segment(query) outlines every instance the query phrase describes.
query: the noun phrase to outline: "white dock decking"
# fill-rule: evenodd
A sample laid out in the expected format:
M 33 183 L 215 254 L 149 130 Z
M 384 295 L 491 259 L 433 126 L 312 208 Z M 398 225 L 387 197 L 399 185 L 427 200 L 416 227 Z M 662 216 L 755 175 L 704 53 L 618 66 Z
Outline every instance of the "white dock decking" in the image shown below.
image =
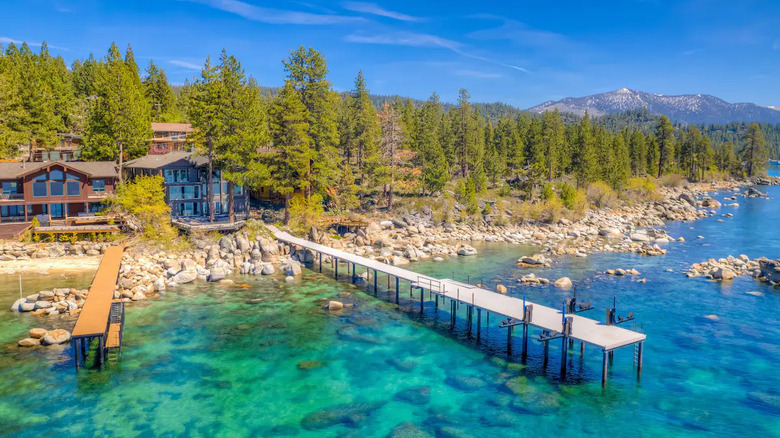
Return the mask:
M 277 240 L 302 247 L 344 261 L 409 281 L 415 286 L 427 289 L 436 294 L 503 316 L 522 321 L 524 316 L 523 300 L 474 286 L 447 279 L 439 279 L 419 274 L 405 269 L 298 238 L 269 225 Z M 599 347 L 606 352 L 644 341 L 647 335 L 576 315 L 566 314 L 573 317 L 572 332 L 569 338 Z M 533 306 L 532 321 L 528 324 L 545 330 L 561 332 L 563 328 L 563 320 L 562 309 L 557 309 L 525 301 Z

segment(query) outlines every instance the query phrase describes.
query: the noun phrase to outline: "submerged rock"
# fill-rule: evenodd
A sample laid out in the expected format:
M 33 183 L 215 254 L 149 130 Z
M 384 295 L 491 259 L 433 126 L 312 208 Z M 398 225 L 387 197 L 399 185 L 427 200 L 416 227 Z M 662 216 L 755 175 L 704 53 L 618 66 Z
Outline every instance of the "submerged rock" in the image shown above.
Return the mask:
M 399 392 L 394 396 L 394 400 L 416 405 L 420 405 L 427 404 L 430 400 L 430 386 L 421 386 L 406 389 Z
M 388 436 L 388 438 L 433 438 L 433 435 L 421 429 L 416 425 L 410 422 L 405 422 L 395 426 Z
M 41 344 L 41 339 L 37 338 L 25 338 L 18 341 L 18 346 L 23 347 L 30 347 L 37 346 Z
M 357 402 L 328 407 L 309 414 L 301 421 L 301 426 L 308 430 L 321 429 L 340 424 L 352 427 L 356 427 L 375 411 L 384 406 L 386 402 Z
M 572 287 L 574 285 L 573 284 L 570 278 L 566 277 L 563 277 L 555 281 L 554 286 L 558 288 L 564 289 L 568 289 Z

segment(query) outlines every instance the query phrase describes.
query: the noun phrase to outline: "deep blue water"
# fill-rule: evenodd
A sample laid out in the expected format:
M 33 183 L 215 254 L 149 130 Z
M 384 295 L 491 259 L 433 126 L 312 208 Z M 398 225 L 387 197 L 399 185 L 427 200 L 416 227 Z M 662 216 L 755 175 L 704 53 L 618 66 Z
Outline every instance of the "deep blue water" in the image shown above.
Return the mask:
M 134 304 L 128 309 L 123 358 L 105 371 L 74 371 L 69 350 L 21 350 L 13 345 L 30 327 L 51 325 L 51 320 L 0 312 L 0 436 L 386 436 L 416 430 L 436 436 L 574 436 L 616 434 L 665 437 L 744 436 L 780 437 L 780 326 L 780 291 L 746 277 L 724 284 L 682 275 L 691 263 L 738 254 L 780 258 L 779 188 L 771 187 L 769 200 L 738 198 L 739 208 L 723 207 L 716 216 L 696 222 L 668 224 L 668 234 L 686 238 L 686 243 L 669 243 L 666 257 L 613 254 L 558 258 L 551 269 L 532 271 L 551 280 L 566 275 L 574 279 L 580 301 L 594 302 L 590 317 L 601 319 L 615 297 L 619 315 L 634 311 L 638 327 L 647 334 L 642 378 L 638 383 L 631 348 L 616 351 L 606 390 L 600 386 L 601 352 L 589 346 L 581 358 L 578 347 L 569 355 L 570 373 L 561 381 L 559 345 L 552 345 L 548 367 L 541 366 L 541 346 L 533 341 L 526 365 L 519 360 L 519 335 L 512 355 L 507 355 L 505 334 L 492 317 L 480 344 L 466 332 L 463 308 L 454 330 L 444 307 L 436 315 L 430 302 L 421 318 L 416 299 L 410 301 L 406 287 L 400 309 L 391 304 L 393 294 L 383 289 L 378 296 L 307 270 L 304 280 L 291 284 L 247 277 L 250 289 L 195 285 L 172 292 L 154 303 Z M 531 271 L 515 267 L 516 257 L 536 249 L 499 244 L 479 246 L 479 256 L 413 264 L 411 270 L 461 279 L 469 275 L 491 285 L 499 283 L 511 286 L 510 293 L 555 307 L 572 294 L 549 287 L 519 287 L 515 279 Z M 89 274 L 65 279 L 24 278 L 27 290 L 70 282 L 77 287 L 89 284 Z M 337 298 L 357 306 L 339 316 L 324 312 L 321 300 L 337 297 L 341 291 L 352 295 Z M 6 278 L 0 284 L 1 302 L 12 302 L 18 286 Z M 640 276 L 617 278 L 600 274 L 604 269 L 638 268 Z M 702 316 L 717 315 L 717 322 Z M 247 302 L 262 297 L 258 305 Z

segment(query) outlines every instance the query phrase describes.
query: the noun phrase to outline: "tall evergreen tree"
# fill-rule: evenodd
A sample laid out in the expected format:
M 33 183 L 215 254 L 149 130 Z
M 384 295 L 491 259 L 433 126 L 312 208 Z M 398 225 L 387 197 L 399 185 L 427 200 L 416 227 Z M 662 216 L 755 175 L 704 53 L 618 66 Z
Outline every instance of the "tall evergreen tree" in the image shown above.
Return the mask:
M 354 132 L 352 136 L 355 142 L 356 155 L 360 184 L 365 184 L 367 178 L 374 178 L 382 174 L 381 157 L 379 146 L 379 128 L 376 111 L 370 97 L 362 71 L 359 72 L 355 80 L 355 89 L 351 92 L 353 126 Z
M 557 109 L 553 112 L 546 111 L 543 115 L 542 122 L 542 136 L 541 140 L 543 149 L 544 163 L 547 178 L 550 182 L 556 175 L 559 167 L 560 159 L 560 152 L 563 148 L 565 137 L 565 129 L 560 114 Z
M 153 121 L 164 122 L 171 122 L 177 120 L 176 111 L 176 100 L 172 89 L 167 80 L 165 72 L 161 69 L 151 59 L 146 70 L 146 75 L 143 81 L 144 87 L 144 93 L 147 101 L 150 106 L 151 117 Z
M 271 171 L 273 178 L 275 191 L 284 196 L 284 206 L 285 210 L 284 223 L 288 224 L 290 220 L 290 197 L 297 190 L 305 191 L 308 187 L 312 170 L 312 161 L 315 157 L 316 151 L 311 145 L 312 139 L 310 133 L 311 129 L 306 108 L 301 99 L 301 95 L 297 89 L 294 81 L 288 79 L 270 108 L 270 129 L 274 147 L 276 151 L 271 162 Z
M 645 175 L 647 167 L 647 146 L 644 134 L 638 130 L 634 130 L 631 135 L 629 145 L 632 174 L 635 176 L 640 176 Z
M 662 115 L 659 120 L 656 129 L 656 138 L 658 149 L 658 160 L 657 175 L 659 178 L 672 167 L 675 154 L 675 140 L 674 127 L 671 122 L 667 117 Z
M 92 105 L 84 139 L 81 157 L 86 160 L 118 160 L 121 175 L 124 160 L 136 158 L 147 153 L 151 131 L 149 107 L 146 103 L 143 92 L 143 86 L 137 72 L 131 50 L 126 54 L 126 60 L 122 58 L 117 46 L 113 42 L 97 73 L 95 88 L 96 95 Z
M 743 138 L 744 146 L 741 153 L 745 169 L 749 178 L 766 169 L 768 160 L 768 151 L 765 146 L 765 140 L 759 124 L 755 123 L 751 123 L 748 127 L 746 132 Z
M 335 106 L 339 97 L 331 91 L 331 84 L 326 78 L 328 71 L 325 59 L 322 54 L 312 48 L 306 49 L 302 46 L 291 52 L 289 58 L 283 62 L 287 75 L 305 108 L 308 126 L 310 142 L 316 153 L 312 159 L 311 185 L 305 189 L 305 195 L 308 199 L 313 189 L 323 193 L 337 178 L 339 165 L 337 144 L 338 138 Z
M 418 123 L 419 129 L 419 140 L 418 163 L 421 168 L 422 188 L 432 194 L 443 189 L 450 177 L 448 170 L 448 164 L 440 139 L 440 130 L 443 126 L 444 115 L 442 105 L 437 94 L 433 93 L 423 106 Z
M 577 143 L 575 150 L 574 168 L 578 186 L 583 187 L 598 179 L 598 155 L 595 147 L 590 116 L 586 113 L 578 127 Z
M 211 66 L 211 59 L 207 58 L 197 81 L 193 84 L 191 89 L 188 93 L 190 104 L 188 108 L 189 112 L 189 118 L 195 130 L 193 138 L 196 148 L 201 156 L 205 156 L 207 160 L 206 179 L 206 195 L 208 202 L 209 219 L 213 222 L 215 217 L 213 182 L 214 172 L 215 146 L 220 139 L 223 127 L 223 119 L 220 114 L 223 94 L 217 66 Z
M 394 184 L 398 174 L 400 165 L 405 164 L 404 155 L 401 150 L 404 143 L 404 130 L 401 122 L 400 115 L 396 112 L 395 107 L 385 102 L 379 116 L 381 123 L 381 150 L 382 160 L 386 165 L 387 170 L 385 180 L 385 185 L 384 190 L 387 201 L 387 208 L 391 209 L 393 204 L 394 190 Z

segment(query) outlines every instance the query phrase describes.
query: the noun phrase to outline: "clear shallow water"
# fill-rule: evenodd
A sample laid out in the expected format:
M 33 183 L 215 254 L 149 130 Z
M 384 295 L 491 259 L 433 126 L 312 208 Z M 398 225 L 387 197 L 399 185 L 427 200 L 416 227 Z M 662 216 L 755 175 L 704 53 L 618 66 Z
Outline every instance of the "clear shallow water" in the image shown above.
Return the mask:
M 47 349 L 20 350 L 13 345 L 30 327 L 51 325 L 54 320 L 0 311 L 0 435 L 19 436 L 388 436 L 405 421 L 434 436 L 479 436 L 496 435 L 574 436 L 634 432 L 641 436 L 780 436 L 780 332 L 776 316 L 780 310 L 780 292 L 744 277 L 726 285 L 681 275 L 691 263 L 734 254 L 780 258 L 779 201 L 739 198 L 740 208 L 724 207 L 719 213 L 733 212 L 734 217 L 668 225 L 670 235 L 685 237 L 687 243 L 672 243 L 666 257 L 606 254 L 558 259 L 552 269 L 533 271 L 552 280 L 567 274 L 577 283 L 579 300 L 594 302 L 590 317 L 601 319 L 616 296 L 619 315 L 633 310 L 648 336 L 642 380 L 637 384 L 631 348 L 616 351 L 607 391 L 600 389 L 601 352 L 589 346 L 581 359 L 577 346 L 569 357 L 570 374 L 561 382 L 559 345 L 552 345 L 548 368 L 541 367 L 541 346 L 531 341 L 528 363 L 519 364 L 519 355 L 507 357 L 505 332 L 497 330 L 494 316 L 479 345 L 466 333 L 464 317 L 453 331 L 443 305 L 436 319 L 431 302 L 420 319 L 417 299 L 410 301 L 407 290 L 400 310 L 389 302 L 395 295 L 381 290 L 378 296 L 307 270 L 305 280 L 290 284 L 246 277 L 250 289 L 226 288 L 202 284 L 178 289 L 155 302 L 129 305 L 122 359 L 102 372 L 73 370 L 71 351 Z M 510 292 L 554 307 L 571 294 L 548 287 L 516 287 L 515 279 L 530 271 L 513 266 L 517 257 L 534 249 L 505 245 L 480 246 L 480 256 L 414 264 L 413 271 L 463 279 L 468 275 L 514 287 Z M 88 285 L 90 274 L 64 279 L 36 276 L 25 277 L 25 293 L 69 282 L 76 288 Z M 337 297 L 341 291 L 353 294 L 339 299 L 357 306 L 340 316 L 323 311 L 321 299 Z M 18 278 L 0 278 L 0 301 L 9 305 L 18 294 Z M 637 279 L 607 277 L 597 272 L 620 267 L 634 267 L 642 273 Z M 701 317 L 711 313 L 719 316 L 717 323 Z M 780 188 L 768 188 L 772 197 L 780 196 Z M 762 291 L 763 297 L 750 296 L 747 291 Z M 247 302 L 262 297 L 258 305 Z

